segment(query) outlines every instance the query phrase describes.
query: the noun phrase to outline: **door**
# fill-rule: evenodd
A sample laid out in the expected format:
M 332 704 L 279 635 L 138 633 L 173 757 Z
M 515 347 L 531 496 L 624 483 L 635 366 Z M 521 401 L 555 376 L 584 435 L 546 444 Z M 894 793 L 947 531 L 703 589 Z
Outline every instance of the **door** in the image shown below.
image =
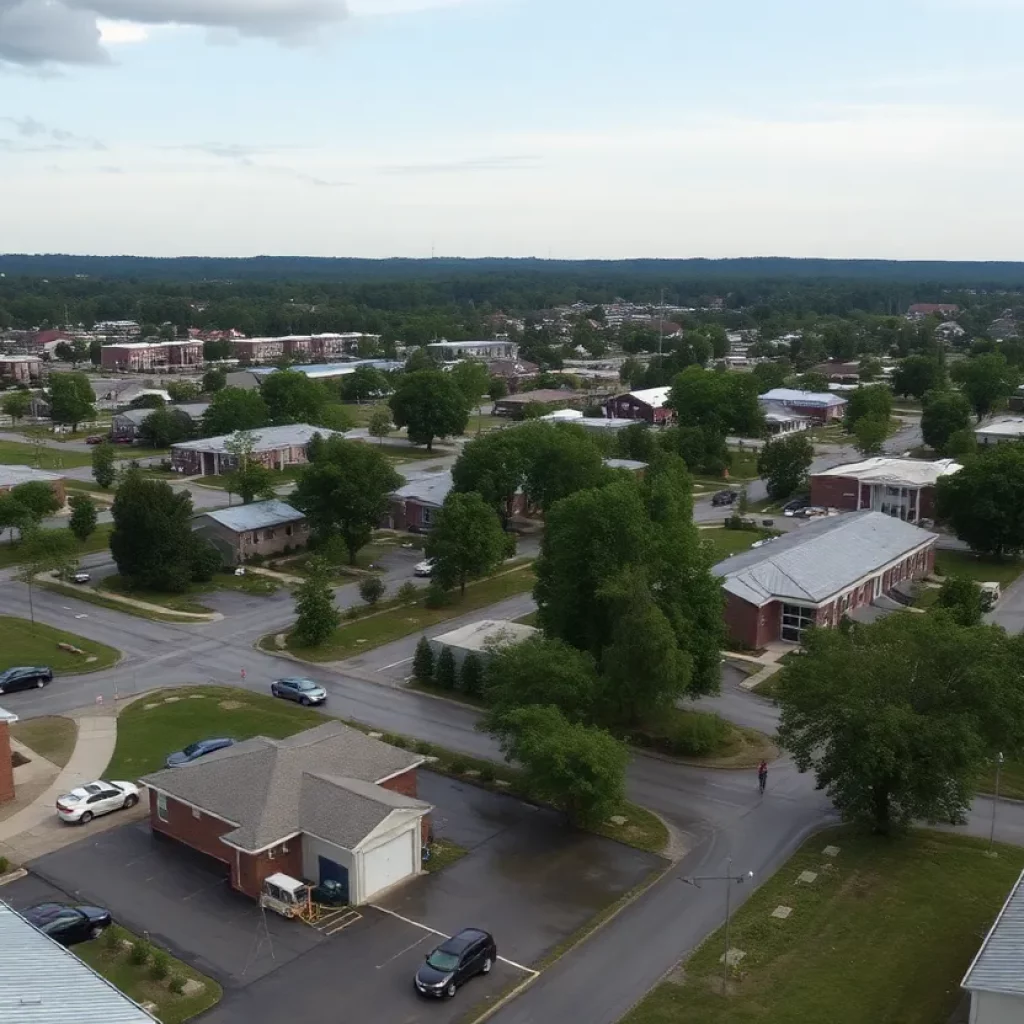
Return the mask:
M 364 877 L 363 901 L 369 899 L 376 893 L 414 874 L 416 870 L 414 855 L 415 829 L 411 829 L 362 854 Z
M 345 901 L 349 902 L 349 884 L 348 869 L 334 861 L 323 856 L 318 856 L 319 881 L 321 885 L 326 881 L 335 881 L 343 887 Z
M 106 789 L 95 797 L 98 802 L 96 808 L 91 808 L 94 814 L 99 814 L 108 813 L 121 807 L 124 801 L 124 794 L 117 790 L 112 789 Z

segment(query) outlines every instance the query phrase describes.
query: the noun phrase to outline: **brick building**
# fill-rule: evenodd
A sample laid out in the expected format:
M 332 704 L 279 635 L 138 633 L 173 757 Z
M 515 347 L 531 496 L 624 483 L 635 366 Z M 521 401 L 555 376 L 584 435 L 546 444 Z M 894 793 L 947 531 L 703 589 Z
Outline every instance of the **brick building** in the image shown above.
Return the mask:
M 952 459 L 929 461 L 900 458 L 875 457 L 859 462 L 835 467 L 810 476 L 811 504 L 847 510 L 870 509 L 914 523 L 934 517 L 935 490 L 938 480 L 959 471 L 962 467 Z
M 807 627 L 836 627 L 844 615 L 859 607 L 873 603 L 903 581 L 927 576 L 933 570 L 936 535 L 889 515 L 867 510 L 819 520 L 775 539 L 756 549 L 746 550 L 716 565 L 712 571 L 722 580 L 727 628 L 732 639 L 753 650 L 775 641 L 799 643 Z
M 0 379 L 22 384 L 26 384 L 40 381 L 42 377 L 42 357 L 31 355 L 0 355 Z
M 242 565 L 253 555 L 270 556 L 307 545 L 310 531 L 305 515 L 283 501 L 269 500 L 199 514 L 193 518 L 192 530 L 211 543 L 222 555 L 226 565 Z
M 0 707 L 0 804 L 13 800 L 15 796 L 15 790 L 12 759 L 12 751 L 10 739 L 10 726 L 18 721 L 18 717 Z
M 638 390 L 609 398 L 605 406 L 608 417 L 642 421 L 652 424 L 663 424 L 672 418 L 673 411 L 665 405 L 671 390 L 668 386 Z
M 143 372 L 165 369 L 197 369 L 203 365 L 203 343 L 197 340 L 182 340 L 157 342 L 132 342 L 109 344 L 101 348 L 101 365 L 103 369 L 136 372 Z
M 307 464 L 308 460 L 308 446 L 313 437 L 318 435 L 326 440 L 332 436 L 343 437 L 343 433 L 305 424 L 294 424 L 285 426 L 261 428 L 253 432 L 255 437 L 255 447 L 251 457 L 272 469 L 284 469 L 290 466 Z M 232 472 L 237 466 L 237 458 L 227 450 L 227 444 L 235 435 L 231 434 L 174 444 L 171 448 L 172 468 L 177 472 L 189 475 L 217 475 Z
M 493 415 L 519 419 L 526 418 L 526 408 L 532 405 L 541 405 L 556 409 L 560 408 L 581 407 L 587 400 L 586 395 L 571 390 L 555 389 L 538 389 L 506 396 L 494 402 Z
M 836 394 L 828 393 L 818 393 L 786 388 L 775 388 L 759 396 L 758 401 L 767 410 L 780 409 L 812 421 L 818 425 L 842 419 L 845 414 L 847 400 Z
M 233 888 L 258 899 L 264 879 L 277 872 L 318 882 L 334 880 L 345 884 L 351 904 L 365 903 L 380 892 L 420 872 L 423 843 L 428 835 L 430 806 L 417 798 L 417 767 L 424 761 L 421 756 L 387 745 L 335 720 L 285 739 L 253 738 L 216 752 L 187 765 L 150 774 L 142 780 L 149 788 L 151 829 L 219 861 Z

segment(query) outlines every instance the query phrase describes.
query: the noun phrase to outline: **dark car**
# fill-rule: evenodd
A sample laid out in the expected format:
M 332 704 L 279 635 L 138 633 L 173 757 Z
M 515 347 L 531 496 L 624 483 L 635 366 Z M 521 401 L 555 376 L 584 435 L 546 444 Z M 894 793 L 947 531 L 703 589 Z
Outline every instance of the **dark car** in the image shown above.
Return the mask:
M 85 443 L 89 445 L 97 445 L 103 443 L 109 439 L 109 435 L 105 434 L 99 435 L 91 435 L 85 438 Z
M 187 746 L 182 750 L 168 755 L 165 762 L 166 767 L 171 768 L 188 764 L 210 753 L 233 745 L 234 740 L 229 738 L 215 738 L 195 742 Z
M 96 938 L 112 923 L 111 915 L 107 910 L 92 906 L 72 906 L 56 903 L 43 903 L 25 910 L 22 916 L 37 928 L 65 947 Z
M 796 498 L 786 503 L 782 509 L 785 516 L 792 516 L 810 505 L 810 498 L 805 496 Z
M 326 690 L 320 685 L 311 680 L 302 678 L 282 678 L 271 684 L 271 692 L 273 696 L 292 700 L 304 705 L 323 704 L 327 696 Z
M 440 998 L 454 996 L 457 988 L 476 975 L 489 973 L 497 958 L 496 944 L 491 935 L 479 929 L 467 928 L 454 935 L 428 954 L 423 965 L 418 970 L 415 977 L 415 987 L 419 993 Z
M 713 495 L 712 500 L 712 506 L 718 506 L 731 505 L 738 499 L 738 492 L 731 490 L 723 490 Z
M 48 667 L 23 667 L 13 667 L 0 674 L 0 694 L 8 693 L 23 689 L 40 688 L 53 680 L 53 670 Z

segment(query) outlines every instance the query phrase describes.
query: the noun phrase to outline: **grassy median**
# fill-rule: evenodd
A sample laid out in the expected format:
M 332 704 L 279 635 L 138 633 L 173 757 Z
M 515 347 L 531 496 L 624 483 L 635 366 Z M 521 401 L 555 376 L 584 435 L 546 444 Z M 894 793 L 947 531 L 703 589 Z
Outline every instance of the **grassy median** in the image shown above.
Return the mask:
M 49 666 L 58 674 L 66 675 L 99 671 L 111 667 L 119 658 L 120 652 L 109 646 L 39 623 L 33 624 L 27 619 L 0 615 L 0 671 L 17 666 Z M 85 654 L 75 654 L 58 648 L 59 643 L 70 644 Z

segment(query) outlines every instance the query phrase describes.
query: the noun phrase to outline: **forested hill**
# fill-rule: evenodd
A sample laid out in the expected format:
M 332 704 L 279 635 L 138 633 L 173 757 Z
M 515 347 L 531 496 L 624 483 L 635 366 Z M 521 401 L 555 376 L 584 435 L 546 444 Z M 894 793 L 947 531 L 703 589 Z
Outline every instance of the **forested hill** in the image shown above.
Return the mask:
M 167 258 L 0 254 L 0 273 L 7 276 L 116 278 L 155 281 L 230 281 L 311 280 L 359 283 L 394 281 L 427 281 L 456 278 L 517 278 L 534 281 L 541 279 L 592 288 L 650 284 L 663 281 L 722 290 L 756 280 L 879 282 L 984 289 L 1016 289 L 1024 287 L 1024 263 L 765 258 L 653 260 L 572 261 L 496 258 L 474 259 L 369 259 L 260 256 L 248 258 L 182 257 Z

